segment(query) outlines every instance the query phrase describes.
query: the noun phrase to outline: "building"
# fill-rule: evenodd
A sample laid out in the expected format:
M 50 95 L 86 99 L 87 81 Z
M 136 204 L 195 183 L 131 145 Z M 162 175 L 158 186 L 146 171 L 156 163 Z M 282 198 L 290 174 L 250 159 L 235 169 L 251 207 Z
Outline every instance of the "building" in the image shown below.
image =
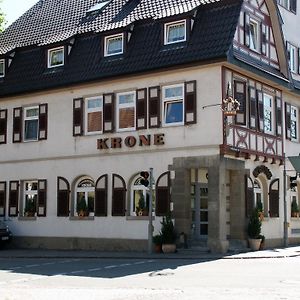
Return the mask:
M 161 218 L 171 210 L 178 233 L 186 233 L 190 245 L 205 243 L 213 252 L 226 252 L 229 247 L 242 247 L 247 245 L 246 227 L 249 214 L 258 202 L 262 203 L 264 217 L 262 231 L 269 247 L 283 244 L 286 238 L 295 243 L 300 241 L 300 217 L 291 217 L 291 199 L 299 202 L 299 185 L 285 188 L 283 170 L 286 162 L 288 176 L 295 176 L 295 171 L 286 157 L 299 155 L 299 118 L 300 96 L 299 58 L 291 46 L 300 46 L 293 24 L 299 19 L 294 1 L 246 0 L 174 0 L 170 1 L 130 0 L 67 0 L 41 0 L 28 11 L 0 35 L 0 214 L 11 226 L 17 246 L 71 249 L 122 249 L 141 250 L 147 247 L 147 236 L 149 195 L 145 186 L 141 184 L 140 172 L 153 168 L 155 196 L 154 233 L 159 231 Z M 222 111 L 223 99 L 231 96 L 241 102 L 237 116 L 228 116 Z M 85 212 L 79 214 L 80 206 Z

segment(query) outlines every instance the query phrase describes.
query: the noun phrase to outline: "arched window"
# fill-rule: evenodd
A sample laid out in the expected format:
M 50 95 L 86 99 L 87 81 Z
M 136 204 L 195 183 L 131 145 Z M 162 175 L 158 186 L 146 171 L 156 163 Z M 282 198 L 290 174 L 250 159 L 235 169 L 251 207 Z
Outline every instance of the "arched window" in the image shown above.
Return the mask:
M 137 176 L 133 182 L 131 188 L 131 200 L 130 211 L 130 215 L 137 216 L 148 216 L 149 208 L 149 193 L 147 193 L 147 189 L 148 190 L 145 186 L 141 184 L 141 180 L 144 179 L 140 176 Z
M 89 178 L 81 178 L 76 186 L 75 203 L 75 211 L 79 216 L 83 216 L 94 215 L 95 190 L 95 185 L 93 180 Z

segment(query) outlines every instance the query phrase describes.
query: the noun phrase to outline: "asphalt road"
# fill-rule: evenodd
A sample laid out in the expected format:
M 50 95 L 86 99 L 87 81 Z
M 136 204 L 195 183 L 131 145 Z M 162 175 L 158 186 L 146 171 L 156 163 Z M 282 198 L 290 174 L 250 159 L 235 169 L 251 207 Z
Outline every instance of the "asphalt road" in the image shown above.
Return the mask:
M 15 259 L 0 259 L 0 300 L 7 300 L 32 299 L 47 300 L 89 299 L 114 300 L 124 299 L 137 300 L 141 299 L 146 300 L 169 298 L 173 300 L 217 299 L 236 300 L 260 299 L 269 300 L 300 299 L 300 257 L 282 258 L 228 260 L 223 259 L 210 261 L 165 259 L 92 259 L 88 258 L 60 259 Z

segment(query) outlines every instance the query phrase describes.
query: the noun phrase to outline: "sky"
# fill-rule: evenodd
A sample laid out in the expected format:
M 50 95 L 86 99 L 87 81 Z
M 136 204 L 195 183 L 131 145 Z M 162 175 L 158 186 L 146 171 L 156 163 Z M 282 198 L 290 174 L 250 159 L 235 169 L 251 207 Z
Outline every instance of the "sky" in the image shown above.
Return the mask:
M 7 22 L 6 26 L 8 26 L 13 22 L 19 17 L 36 3 L 39 1 L 37 0 L 2 0 L 1 8 L 5 15 L 6 15 L 5 18 Z

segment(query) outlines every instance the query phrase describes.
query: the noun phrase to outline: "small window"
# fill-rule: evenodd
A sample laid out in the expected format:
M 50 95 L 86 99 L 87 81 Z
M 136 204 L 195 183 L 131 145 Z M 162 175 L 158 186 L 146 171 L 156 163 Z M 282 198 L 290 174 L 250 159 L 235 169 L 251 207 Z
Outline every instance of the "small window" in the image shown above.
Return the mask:
M 38 140 L 39 119 L 39 107 L 29 107 L 24 109 L 24 141 L 34 141 Z
M 291 139 L 295 141 L 299 140 L 298 139 L 298 109 L 296 107 L 292 106 L 291 107 Z
M 64 47 L 61 47 L 57 48 L 48 50 L 48 68 L 50 68 L 62 66 L 64 65 Z
M 264 131 L 265 133 L 274 134 L 274 108 L 273 97 L 267 94 L 264 94 Z
M 104 56 L 111 56 L 121 54 L 123 53 L 123 33 L 121 34 L 119 34 L 111 36 L 105 37 L 105 43 Z
M 24 182 L 24 216 L 31 217 L 35 216 L 36 212 L 37 203 L 38 191 L 38 182 L 36 181 L 28 181 Z
M 5 60 L 4 59 L 0 59 L 0 78 L 5 76 Z
M 249 23 L 250 29 L 249 27 L 250 33 L 249 31 L 250 42 L 249 46 L 251 50 L 258 51 L 259 51 L 260 39 L 260 33 L 259 35 L 260 26 L 258 22 L 252 19 L 250 19 L 250 25 Z
M 181 21 L 169 23 L 165 24 L 164 29 L 164 43 L 165 45 L 170 44 L 186 41 L 186 20 L 181 20 Z
M 294 46 L 290 44 L 288 45 L 289 49 L 289 62 L 290 68 L 292 73 L 297 73 L 297 56 L 298 54 L 297 47 Z
M 169 86 L 163 87 L 163 105 L 162 109 L 163 113 L 163 125 L 166 126 L 179 125 L 183 125 L 184 123 L 184 88 L 183 83 L 179 85 Z
M 87 98 L 85 101 L 85 122 L 86 134 L 90 134 L 101 133 L 102 131 L 103 111 L 103 98 L 101 97 L 90 97 L 92 98 Z
M 75 206 L 75 211 L 77 215 L 82 217 L 85 216 L 93 215 L 94 213 L 95 191 L 95 186 L 94 182 L 90 179 L 89 178 L 85 178 L 80 180 L 76 187 Z
M 121 93 L 117 94 L 117 127 L 119 131 L 121 131 L 134 130 L 136 125 L 135 126 L 136 120 L 135 116 L 136 112 L 136 93 L 134 92 L 128 92 L 124 93 Z

